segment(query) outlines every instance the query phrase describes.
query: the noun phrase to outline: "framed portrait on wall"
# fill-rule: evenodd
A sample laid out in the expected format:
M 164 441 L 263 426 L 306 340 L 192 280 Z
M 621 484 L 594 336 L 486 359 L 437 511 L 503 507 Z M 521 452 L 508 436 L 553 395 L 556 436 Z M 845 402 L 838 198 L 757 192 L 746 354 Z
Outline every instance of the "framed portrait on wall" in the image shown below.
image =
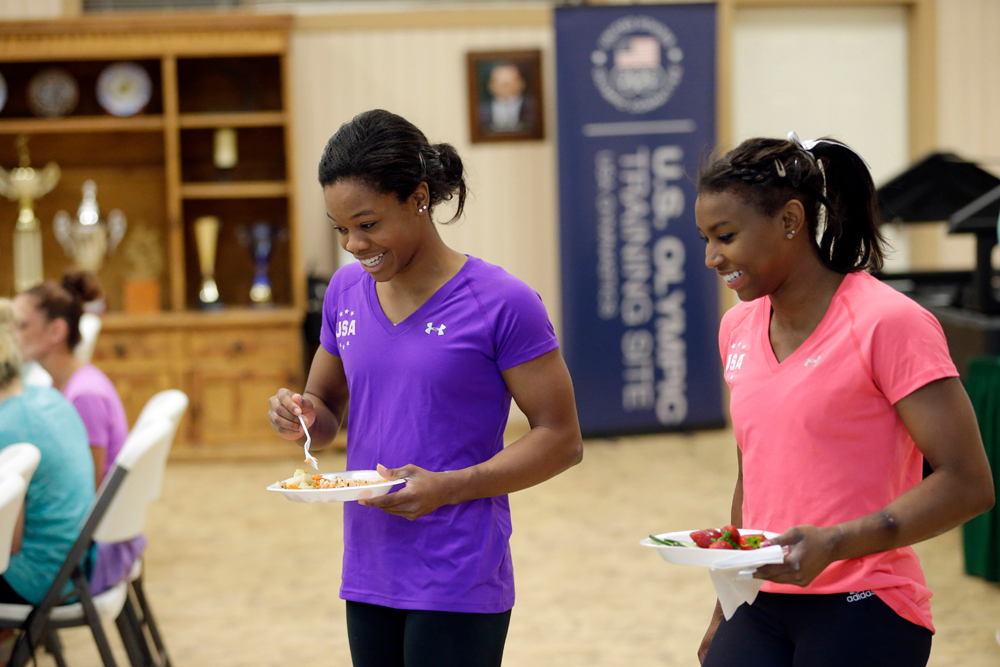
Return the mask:
M 512 51 L 471 52 L 467 54 L 467 69 L 471 139 L 471 143 L 540 140 L 544 138 L 544 121 L 540 50 L 520 50 Z

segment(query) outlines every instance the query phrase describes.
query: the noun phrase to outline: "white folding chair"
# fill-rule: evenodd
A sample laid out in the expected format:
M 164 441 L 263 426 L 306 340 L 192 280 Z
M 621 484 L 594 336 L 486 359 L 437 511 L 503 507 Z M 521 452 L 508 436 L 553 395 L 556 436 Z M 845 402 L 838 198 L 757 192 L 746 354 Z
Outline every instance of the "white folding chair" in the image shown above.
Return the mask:
M 50 374 L 36 362 L 32 361 L 28 361 L 22 365 L 21 372 L 21 379 L 24 384 L 30 386 L 40 386 L 49 387 L 53 386 L 53 380 Z
M 18 472 L 5 472 L 0 465 L 0 574 L 6 571 L 9 565 L 15 530 L 21 511 L 27 488 L 27 483 Z
M 82 314 L 79 323 L 79 329 L 81 336 L 81 340 L 74 349 L 74 356 L 80 361 L 85 364 L 89 364 L 92 359 L 96 344 L 97 339 L 102 328 L 102 320 L 97 314 L 86 312 Z
M 41 460 L 40 449 L 28 443 L 16 443 L 3 448 L 0 452 L 0 512 L 0 574 L 6 571 L 9 563 L 14 532 L 21 510 L 28 486 Z M 8 500 L 19 497 L 18 501 L 8 504 Z
M 81 564 L 93 539 L 110 542 L 126 541 L 142 534 L 147 506 L 151 499 L 148 487 L 149 476 L 155 470 L 164 448 L 169 448 L 172 425 L 168 420 L 153 420 L 140 429 L 133 429 L 105 479 L 85 519 L 80 533 L 42 601 L 37 605 L 14 605 L 0 604 L 0 626 L 23 630 L 14 646 L 8 665 L 15 667 L 24 667 L 43 640 L 60 667 L 66 665 L 55 631 L 67 627 L 90 626 L 103 663 L 107 667 L 117 667 L 101 623 L 101 618 L 116 619 L 131 663 L 138 664 L 139 648 L 131 628 L 118 619 L 128 596 L 126 581 L 96 596 L 92 595 Z M 64 594 L 67 584 L 71 584 L 70 593 Z
M 170 419 L 175 425 L 179 425 L 181 419 L 188 405 L 188 398 L 184 392 L 176 389 L 169 389 L 157 393 L 147 401 L 135 423 L 135 427 L 139 427 L 144 422 L 154 418 L 163 417 Z
M 145 665 L 157 665 L 161 667 L 170 667 L 171 663 L 150 605 L 144 590 L 143 569 L 143 561 L 140 556 L 135 562 L 128 578 L 130 596 L 121 614 L 133 625 L 134 633 L 141 643 L 140 648 Z M 170 389 L 158 393 L 148 400 L 136 421 L 134 429 L 141 428 L 152 420 L 166 418 L 172 422 L 173 428 L 170 437 L 172 443 L 189 401 L 185 393 L 175 389 Z M 161 497 L 169 446 L 162 454 L 159 467 L 151 477 L 149 490 L 153 500 Z M 138 605 L 132 604 L 133 597 Z
M 9 445 L 0 450 L 0 472 L 15 472 L 20 475 L 26 484 L 30 484 L 31 479 L 41 460 L 41 454 L 38 448 L 28 443 L 19 443 Z

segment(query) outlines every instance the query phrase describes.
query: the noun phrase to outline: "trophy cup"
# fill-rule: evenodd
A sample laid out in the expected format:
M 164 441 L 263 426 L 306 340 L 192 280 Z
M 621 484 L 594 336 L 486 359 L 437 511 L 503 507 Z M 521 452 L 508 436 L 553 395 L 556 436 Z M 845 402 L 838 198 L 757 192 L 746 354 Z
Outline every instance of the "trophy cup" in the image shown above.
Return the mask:
M 19 153 L 19 167 L 8 172 L 0 168 L 0 193 L 12 201 L 19 201 L 20 209 L 14 232 L 14 282 L 15 292 L 22 292 L 43 281 L 42 256 L 42 241 L 39 221 L 34 212 L 34 201 L 52 190 L 58 182 L 61 174 L 60 169 L 55 162 L 51 162 L 41 171 L 30 168 L 30 159 L 27 146 L 28 136 L 19 135 L 15 144 Z
M 213 163 L 220 172 L 221 180 L 230 181 L 232 177 L 232 170 L 238 162 L 238 138 L 236 128 L 217 128 L 213 137 Z
M 284 231 L 267 222 L 256 222 L 248 227 L 244 227 L 239 230 L 239 239 L 242 244 L 251 248 L 254 261 L 255 273 L 250 292 L 251 301 L 256 305 L 266 305 L 271 303 L 272 299 L 271 283 L 269 277 L 269 264 L 274 242 L 284 238 Z
M 194 221 L 194 230 L 200 270 L 202 277 L 202 284 L 199 293 L 199 298 L 202 308 L 209 309 L 221 307 L 217 285 L 214 278 L 217 243 L 220 224 L 219 218 L 215 216 L 201 216 Z
M 111 210 L 106 221 L 102 219 L 96 198 L 97 186 L 93 180 L 86 180 L 82 187 L 83 197 L 74 221 L 66 211 L 60 211 L 56 213 L 53 224 L 55 235 L 68 256 L 72 257 L 76 266 L 96 273 L 100 268 L 105 256 L 113 254 L 126 231 L 126 218 L 120 210 Z

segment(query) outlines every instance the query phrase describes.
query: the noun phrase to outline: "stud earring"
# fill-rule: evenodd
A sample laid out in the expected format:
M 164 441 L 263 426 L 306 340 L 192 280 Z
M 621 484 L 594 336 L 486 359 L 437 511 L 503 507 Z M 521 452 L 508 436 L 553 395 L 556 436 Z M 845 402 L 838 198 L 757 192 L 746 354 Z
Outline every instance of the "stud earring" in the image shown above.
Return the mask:
M 786 236 L 787 239 L 792 239 L 795 234 L 795 232 L 794 230 L 787 233 Z
M 427 211 L 427 205 L 425 204 L 417 209 L 418 214 L 422 213 Z

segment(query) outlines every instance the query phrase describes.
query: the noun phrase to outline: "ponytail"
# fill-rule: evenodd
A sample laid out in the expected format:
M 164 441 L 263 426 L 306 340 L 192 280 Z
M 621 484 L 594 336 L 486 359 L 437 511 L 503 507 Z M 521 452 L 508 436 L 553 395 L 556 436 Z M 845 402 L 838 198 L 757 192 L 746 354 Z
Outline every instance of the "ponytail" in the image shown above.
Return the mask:
M 53 282 L 45 282 L 25 291 L 24 294 L 34 299 L 36 307 L 44 313 L 48 322 L 57 319 L 64 319 L 67 324 L 66 345 L 71 352 L 81 340 L 79 322 L 83 312 L 85 303 L 103 298 L 103 290 L 95 274 L 81 270 L 72 270 L 65 274 L 61 284 Z
M 846 145 L 832 141 L 820 141 L 810 151 L 824 167 L 826 198 L 829 204 L 825 227 L 818 236 L 818 246 L 823 263 L 833 270 L 843 273 L 862 270 L 880 271 L 883 265 L 885 240 L 879 229 L 879 218 L 876 189 L 867 166 L 861 157 Z
M 884 260 L 885 241 L 879 229 L 878 207 L 874 184 L 864 160 L 845 144 L 826 138 L 802 144 L 792 132 L 789 140 L 762 138 L 748 139 L 727 154 L 702 169 L 698 181 L 698 193 L 734 192 L 763 215 L 773 216 L 791 199 L 799 200 L 805 210 L 810 236 L 823 264 L 837 273 L 880 270 Z

